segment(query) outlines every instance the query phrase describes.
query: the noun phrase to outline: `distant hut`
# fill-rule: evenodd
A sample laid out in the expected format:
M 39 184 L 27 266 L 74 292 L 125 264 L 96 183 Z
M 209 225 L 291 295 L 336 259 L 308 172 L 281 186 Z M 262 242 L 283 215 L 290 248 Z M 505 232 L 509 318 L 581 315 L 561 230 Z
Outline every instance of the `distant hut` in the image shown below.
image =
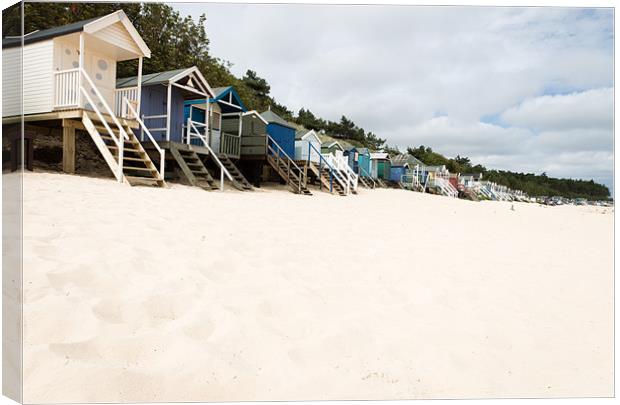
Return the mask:
M 376 179 L 389 180 L 390 176 L 390 166 L 391 168 L 390 158 L 389 154 L 384 152 L 374 152 L 370 153 L 371 165 L 371 176 Z
M 344 151 L 344 149 L 338 141 L 333 141 L 331 142 L 326 142 L 322 144 L 321 145 L 321 153 L 326 154 L 332 154 L 336 156 L 339 151 L 341 155 Z
M 302 130 L 298 130 L 295 135 L 295 161 L 307 161 L 309 158 L 311 162 L 319 163 L 321 151 L 321 141 L 320 139 L 314 130 L 308 130 L 304 129 Z
M 360 148 L 354 147 L 345 151 L 343 155 L 348 156 L 349 165 L 353 169 L 355 173 L 362 177 L 371 177 L 371 162 L 370 151 L 366 148 Z

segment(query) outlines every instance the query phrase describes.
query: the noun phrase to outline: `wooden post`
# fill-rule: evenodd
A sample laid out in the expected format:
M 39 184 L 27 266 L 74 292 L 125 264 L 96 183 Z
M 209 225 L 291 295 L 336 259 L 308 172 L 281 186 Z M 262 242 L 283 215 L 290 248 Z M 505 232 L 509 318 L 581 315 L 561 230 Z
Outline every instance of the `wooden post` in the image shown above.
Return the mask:
M 136 110 L 138 118 L 140 116 L 141 104 L 141 85 L 142 75 L 143 57 L 141 56 L 138 61 L 137 88 L 137 108 Z
M 82 32 L 79 37 L 79 67 L 80 71 L 78 73 L 78 78 L 79 88 L 77 89 L 78 93 L 78 105 L 80 109 L 82 106 L 82 93 L 80 89 L 83 87 L 83 81 L 82 77 L 83 75 L 82 70 L 86 71 L 85 70 L 84 49 L 84 33 Z
M 166 127 L 166 140 L 170 142 L 170 127 L 171 107 L 171 96 L 172 85 L 168 83 L 167 96 L 167 106 Z
M 64 120 L 62 121 L 63 145 L 63 172 L 71 174 L 75 174 L 75 126 L 68 122 Z

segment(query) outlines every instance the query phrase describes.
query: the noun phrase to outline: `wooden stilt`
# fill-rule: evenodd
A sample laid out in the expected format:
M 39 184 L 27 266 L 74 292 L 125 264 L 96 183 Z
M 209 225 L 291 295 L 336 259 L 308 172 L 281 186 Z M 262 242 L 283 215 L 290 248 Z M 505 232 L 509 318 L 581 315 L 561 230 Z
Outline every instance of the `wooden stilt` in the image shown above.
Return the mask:
M 63 120 L 63 170 L 65 173 L 74 174 L 75 172 L 75 126 L 66 120 Z

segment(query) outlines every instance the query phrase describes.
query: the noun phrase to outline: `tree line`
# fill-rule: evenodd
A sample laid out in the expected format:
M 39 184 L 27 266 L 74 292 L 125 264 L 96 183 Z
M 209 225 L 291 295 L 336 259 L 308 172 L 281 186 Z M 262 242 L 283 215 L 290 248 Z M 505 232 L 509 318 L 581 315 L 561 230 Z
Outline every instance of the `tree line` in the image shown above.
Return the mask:
M 233 86 L 247 107 L 252 110 L 263 111 L 269 108 L 284 118 L 310 129 L 321 131 L 335 138 L 352 141 L 374 150 L 383 149 L 390 153 L 399 153 L 398 149 L 387 147 L 386 140 L 360 127 L 344 115 L 337 121 L 326 120 L 313 114 L 309 109 L 302 108 L 295 114 L 272 96 L 270 84 L 256 72 L 248 69 L 241 79 L 231 73 L 232 63 L 212 56 L 209 51 L 210 42 L 206 33 L 207 15 L 201 14 L 196 21 L 190 17 L 183 17 L 170 6 L 158 3 L 36 3 L 25 2 L 24 7 L 24 29 L 26 33 L 102 16 L 122 9 L 137 29 L 152 52 L 152 57 L 143 61 L 143 73 L 147 74 L 193 66 L 197 66 L 213 87 Z M 430 166 L 445 164 L 452 173 L 481 172 L 487 179 L 516 189 L 520 189 L 532 195 L 562 195 L 568 197 L 604 198 L 610 194 L 605 186 L 588 181 L 549 178 L 545 175 L 526 174 L 503 171 L 488 170 L 480 165 L 472 165 L 468 158 L 457 157 L 450 160 L 427 147 L 421 146 L 417 148 L 409 148 L 408 152 Z M 3 37 L 21 35 L 20 3 L 3 10 Z M 137 60 L 118 63 L 117 77 L 134 76 L 137 71 Z

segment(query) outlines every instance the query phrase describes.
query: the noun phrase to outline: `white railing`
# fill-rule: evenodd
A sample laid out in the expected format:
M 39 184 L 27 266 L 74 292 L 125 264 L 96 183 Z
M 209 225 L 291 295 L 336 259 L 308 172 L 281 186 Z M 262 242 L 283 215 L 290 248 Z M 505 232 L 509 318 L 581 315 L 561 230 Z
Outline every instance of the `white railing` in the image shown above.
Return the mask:
M 132 106 L 134 111 L 137 111 L 138 107 L 138 87 L 128 87 L 130 88 L 115 89 L 115 111 L 116 115 L 125 118 L 129 118 L 129 111 L 127 107 L 128 105 Z M 137 118 L 137 113 L 133 115 Z M 125 99 L 127 99 L 127 105 Z
M 193 138 L 201 141 L 205 147 L 208 147 L 210 151 L 212 149 L 209 144 L 209 141 L 206 129 L 207 125 L 206 124 L 191 120 L 189 117 L 185 126 L 184 137 L 182 141 L 189 145 L 190 145 Z M 198 129 L 203 129 L 203 133 Z
M 128 117 L 136 119 L 139 124 L 141 128 L 142 133 L 146 133 L 150 141 L 156 148 L 160 155 L 160 175 L 163 181 L 165 178 L 165 150 L 161 148 L 155 140 L 151 133 L 142 120 L 138 116 L 137 112 L 129 99 L 123 97 L 123 108 L 126 108 L 128 113 Z
M 338 157 L 330 153 L 328 154 L 322 154 L 322 155 L 328 163 L 342 174 L 342 176 L 346 178 L 347 187 L 347 194 L 351 193 L 351 188 L 353 191 L 357 191 L 358 185 L 358 176 L 352 169 L 348 164 L 348 158 L 343 156 Z
M 203 140 L 204 146 L 208 149 L 211 156 L 220 168 L 220 190 L 224 192 L 224 175 L 232 182 L 234 182 L 234 179 L 225 167 L 221 162 L 211 147 L 209 146 L 205 136 L 200 133 L 194 124 L 196 123 L 188 119 L 188 124 L 187 139 L 188 145 L 191 140 L 191 137 L 194 136 L 198 138 Z
M 54 72 L 54 108 L 60 109 L 61 108 L 78 108 L 80 99 L 80 69 L 78 68 Z
M 94 94 L 99 102 L 95 103 L 82 83 L 80 86 L 80 90 L 99 119 L 106 129 L 109 135 L 113 140 L 117 146 L 119 152 L 118 155 L 118 165 L 116 177 L 119 182 L 123 182 L 123 161 L 124 141 L 129 139 L 129 137 L 103 96 L 93 82 L 84 69 L 79 69 L 81 73 L 81 77 L 85 79 L 90 86 Z M 107 120 L 97 106 L 100 103 L 106 112 L 118 130 L 119 138 L 117 139 L 115 134 L 108 124 Z M 78 106 L 80 102 L 78 99 Z

